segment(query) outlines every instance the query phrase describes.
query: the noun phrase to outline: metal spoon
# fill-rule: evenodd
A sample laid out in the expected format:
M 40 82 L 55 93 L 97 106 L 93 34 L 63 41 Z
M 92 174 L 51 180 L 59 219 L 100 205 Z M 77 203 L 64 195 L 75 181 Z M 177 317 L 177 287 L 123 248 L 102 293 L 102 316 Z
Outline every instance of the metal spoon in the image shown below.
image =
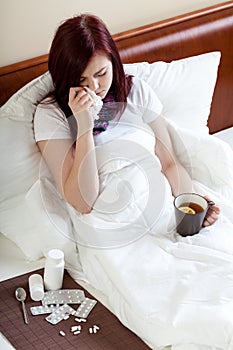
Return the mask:
M 27 325 L 29 322 L 29 320 L 27 312 L 24 301 L 25 301 L 27 296 L 26 294 L 26 290 L 25 292 L 24 288 L 20 287 L 15 290 L 15 296 L 18 301 L 22 302 L 22 306 L 24 318 L 24 321 Z

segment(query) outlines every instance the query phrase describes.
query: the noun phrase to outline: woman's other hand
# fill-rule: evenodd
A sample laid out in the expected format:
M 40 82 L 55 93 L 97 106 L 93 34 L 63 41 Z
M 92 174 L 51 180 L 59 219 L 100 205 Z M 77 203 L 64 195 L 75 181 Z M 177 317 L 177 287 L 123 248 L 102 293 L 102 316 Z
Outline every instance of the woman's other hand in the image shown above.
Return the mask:
M 218 219 L 218 217 L 220 213 L 220 207 L 218 205 L 214 204 L 209 207 L 209 208 L 203 224 L 204 227 L 209 226 L 215 223 Z M 205 196 L 205 198 L 207 201 L 211 201 L 211 199 L 207 196 Z

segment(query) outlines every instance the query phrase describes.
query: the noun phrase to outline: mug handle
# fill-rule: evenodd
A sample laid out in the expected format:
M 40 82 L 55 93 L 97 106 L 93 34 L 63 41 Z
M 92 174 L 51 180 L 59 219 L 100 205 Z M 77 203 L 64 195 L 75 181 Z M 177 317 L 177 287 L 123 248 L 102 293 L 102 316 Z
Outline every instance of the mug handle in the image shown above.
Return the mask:
M 212 205 L 215 205 L 215 202 L 211 200 L 208 201 L 207 199 L 207 202 L 208 206 L 207 211 L 205 217 L 203 221 L 204 224 L 204 221 L 207 215 L 209 210 Z

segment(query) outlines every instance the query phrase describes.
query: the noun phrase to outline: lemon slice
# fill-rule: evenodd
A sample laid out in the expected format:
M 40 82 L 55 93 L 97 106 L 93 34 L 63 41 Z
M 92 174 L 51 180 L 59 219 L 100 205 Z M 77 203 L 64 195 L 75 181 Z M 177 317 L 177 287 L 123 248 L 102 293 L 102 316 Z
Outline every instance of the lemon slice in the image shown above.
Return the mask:
M 185 213 L 191 214 L 195 214 L 195 210 L 194 210 L 191 208 L 187 206 L 183 206 L 179 207 L 179 210 Z

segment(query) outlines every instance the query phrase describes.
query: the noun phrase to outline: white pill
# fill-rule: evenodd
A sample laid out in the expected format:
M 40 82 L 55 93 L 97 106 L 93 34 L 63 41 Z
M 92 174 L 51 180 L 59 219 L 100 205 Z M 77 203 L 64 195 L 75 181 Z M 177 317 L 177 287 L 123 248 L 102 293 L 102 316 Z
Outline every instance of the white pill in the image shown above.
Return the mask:
M 64 331 L 61 330 L 59 333 L 61 336 L 65 336 L 66 335 Z
M 80 334 L 82 332 L 78 331 L 73 332 L 74 335 Z

